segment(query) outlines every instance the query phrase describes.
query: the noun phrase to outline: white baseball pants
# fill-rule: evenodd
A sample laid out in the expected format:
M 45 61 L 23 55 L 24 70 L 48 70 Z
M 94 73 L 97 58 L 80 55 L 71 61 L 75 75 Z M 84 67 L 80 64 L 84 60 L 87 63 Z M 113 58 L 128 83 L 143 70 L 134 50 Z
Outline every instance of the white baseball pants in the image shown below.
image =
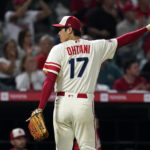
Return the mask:
M 53 121 L 55 137 L 56 146 L 56 150 L 72 150 L 74 138 L 76 138 L 77 141 L 80 148 L 80 150 L 96 150 L 95 145 L 95 136 L 94 117 L 94 113 L 93 102 L 94 96 L 90 94 L 87 94 L 89 98 L 77 98 L 77 94 L 72 94 L 71 92 L 71 97 L 69 93 L 64 95 L 66 96 L 58 96 L 56 97 L 54 110 L 53 117 Z

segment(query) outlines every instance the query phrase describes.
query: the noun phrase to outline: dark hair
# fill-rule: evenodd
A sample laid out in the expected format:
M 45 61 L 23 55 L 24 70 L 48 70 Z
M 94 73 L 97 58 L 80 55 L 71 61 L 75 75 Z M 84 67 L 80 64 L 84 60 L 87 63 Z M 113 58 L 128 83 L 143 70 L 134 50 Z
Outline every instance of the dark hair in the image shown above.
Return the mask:
M 130 68 L 132 64 L 137 63 L 138 63 L 136 59 L 130 59 L 127 61 L 126 62 L 123 67 L 124 72 L 126 73 L 126 70 Z
M 74 34 L 74 36 L 78 36 L 81 37 L 81 31 L 74 29 L 72 29 Z M 65 30 L 69 29 L 67 28 L 69 27 L 65 27 Z
M 20 32 L 18 36 L 18 43 L 21 48 L 23 47 L 24 40 L 27 33 L 28 31 L 29 33 L 29 29 L 27 28 L 26 28 L 21 31 Z
M 73 32 L 75 36 L 77 36 L 81 37 L 81 31 L 73 29 Z

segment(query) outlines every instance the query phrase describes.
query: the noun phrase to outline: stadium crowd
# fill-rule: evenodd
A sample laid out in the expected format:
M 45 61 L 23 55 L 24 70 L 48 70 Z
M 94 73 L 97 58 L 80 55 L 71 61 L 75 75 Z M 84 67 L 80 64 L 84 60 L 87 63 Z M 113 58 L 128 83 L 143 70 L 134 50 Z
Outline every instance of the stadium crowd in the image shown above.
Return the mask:
M 1 9 L 5 15 L 1 16 L 0 29 L 0 90 L 17 90 L 21 91 L 36 90 L 41 90 L 46 75 L 42 71 L 43 65 L 52 46 L 60 42 L 55 29 L 51 27 L 51 24 L 59 22 L 62 17 L 66 15 L 74 15 L 82 21 L 83 27 L 82 34 L 83 34 L 82 38 L 90 40 L 95 39 L 108 39 L 113 38 L 142 27 L 150 23 L 150 0 L 36 0 L 38 1 L 30 0 L 13 0 L 5 2 L 5 8 Z M 117 50 L 114 60 L 104 62 L 100 71 L 97 83 L 97 90 L 113 89 L 118 91 L 139 90 L 149 91 L 150 77 L 150 32 L 141 37 L 138 41 Z

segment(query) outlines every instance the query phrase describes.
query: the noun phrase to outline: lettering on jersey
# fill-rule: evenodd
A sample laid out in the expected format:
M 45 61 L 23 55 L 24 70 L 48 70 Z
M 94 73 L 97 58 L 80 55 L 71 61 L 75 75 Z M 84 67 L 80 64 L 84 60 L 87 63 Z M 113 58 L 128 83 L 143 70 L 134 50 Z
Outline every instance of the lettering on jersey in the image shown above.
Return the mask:
M 79 53 L 83 53 L 82 45 L 80 45 L 79 48 Z
M 68 54 L 71 55 L 72 55 L 72 52 L 70 47 L 67 47 Z
M 75 46 L 71 46 L 73 56 L 74 55 L 76 55 L 76 51 L 77 53 L 76 48 Z
M 83 54 L 81 53 L 85 54 L 83 53 L 89 54 L 90 52 L 90 45 L 81 45 L 77 46 L 73 46 L 69 47 L 66 48 L 68 53 L 68 55 L 72 55 Z

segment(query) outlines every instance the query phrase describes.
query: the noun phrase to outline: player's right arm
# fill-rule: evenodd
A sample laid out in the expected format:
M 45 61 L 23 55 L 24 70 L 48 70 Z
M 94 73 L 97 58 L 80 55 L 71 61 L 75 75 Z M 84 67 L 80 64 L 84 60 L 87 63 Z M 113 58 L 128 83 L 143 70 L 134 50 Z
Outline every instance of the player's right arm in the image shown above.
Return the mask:
M 61 48 L 58 46 L 54 46 L 50 52 L 46 61 L 43 68 L 43 71 L 46 72 L 47 76 L 46 74 L 46 79 L 43 86 L 39 104 L 38 109 L 43 110 L 46 105 L 52 91 L 54 87 L 56 81 L 57 75 L 58 75 L 61 68 L 61 50 L 60 52 Z
M 49 98 L 54 87 L 54 86 L 57 76 L 55 73 L 49 72 L 48 72 L 46 76 L 46 80 L 44 82 L 41 94 L 40 101 L 38 108 L 38 109 L 43 110 L 46 105 Z
M 118 44 L 117 49 L 122 47 L 123 46 L 131 43 L 136 41 L 137 40 L 148 31 L 150 31 L 150 24 L 148 25 L 147 26 L 132 32 L 127 33 L 121 36 L 116 38 L 118 42 Z

